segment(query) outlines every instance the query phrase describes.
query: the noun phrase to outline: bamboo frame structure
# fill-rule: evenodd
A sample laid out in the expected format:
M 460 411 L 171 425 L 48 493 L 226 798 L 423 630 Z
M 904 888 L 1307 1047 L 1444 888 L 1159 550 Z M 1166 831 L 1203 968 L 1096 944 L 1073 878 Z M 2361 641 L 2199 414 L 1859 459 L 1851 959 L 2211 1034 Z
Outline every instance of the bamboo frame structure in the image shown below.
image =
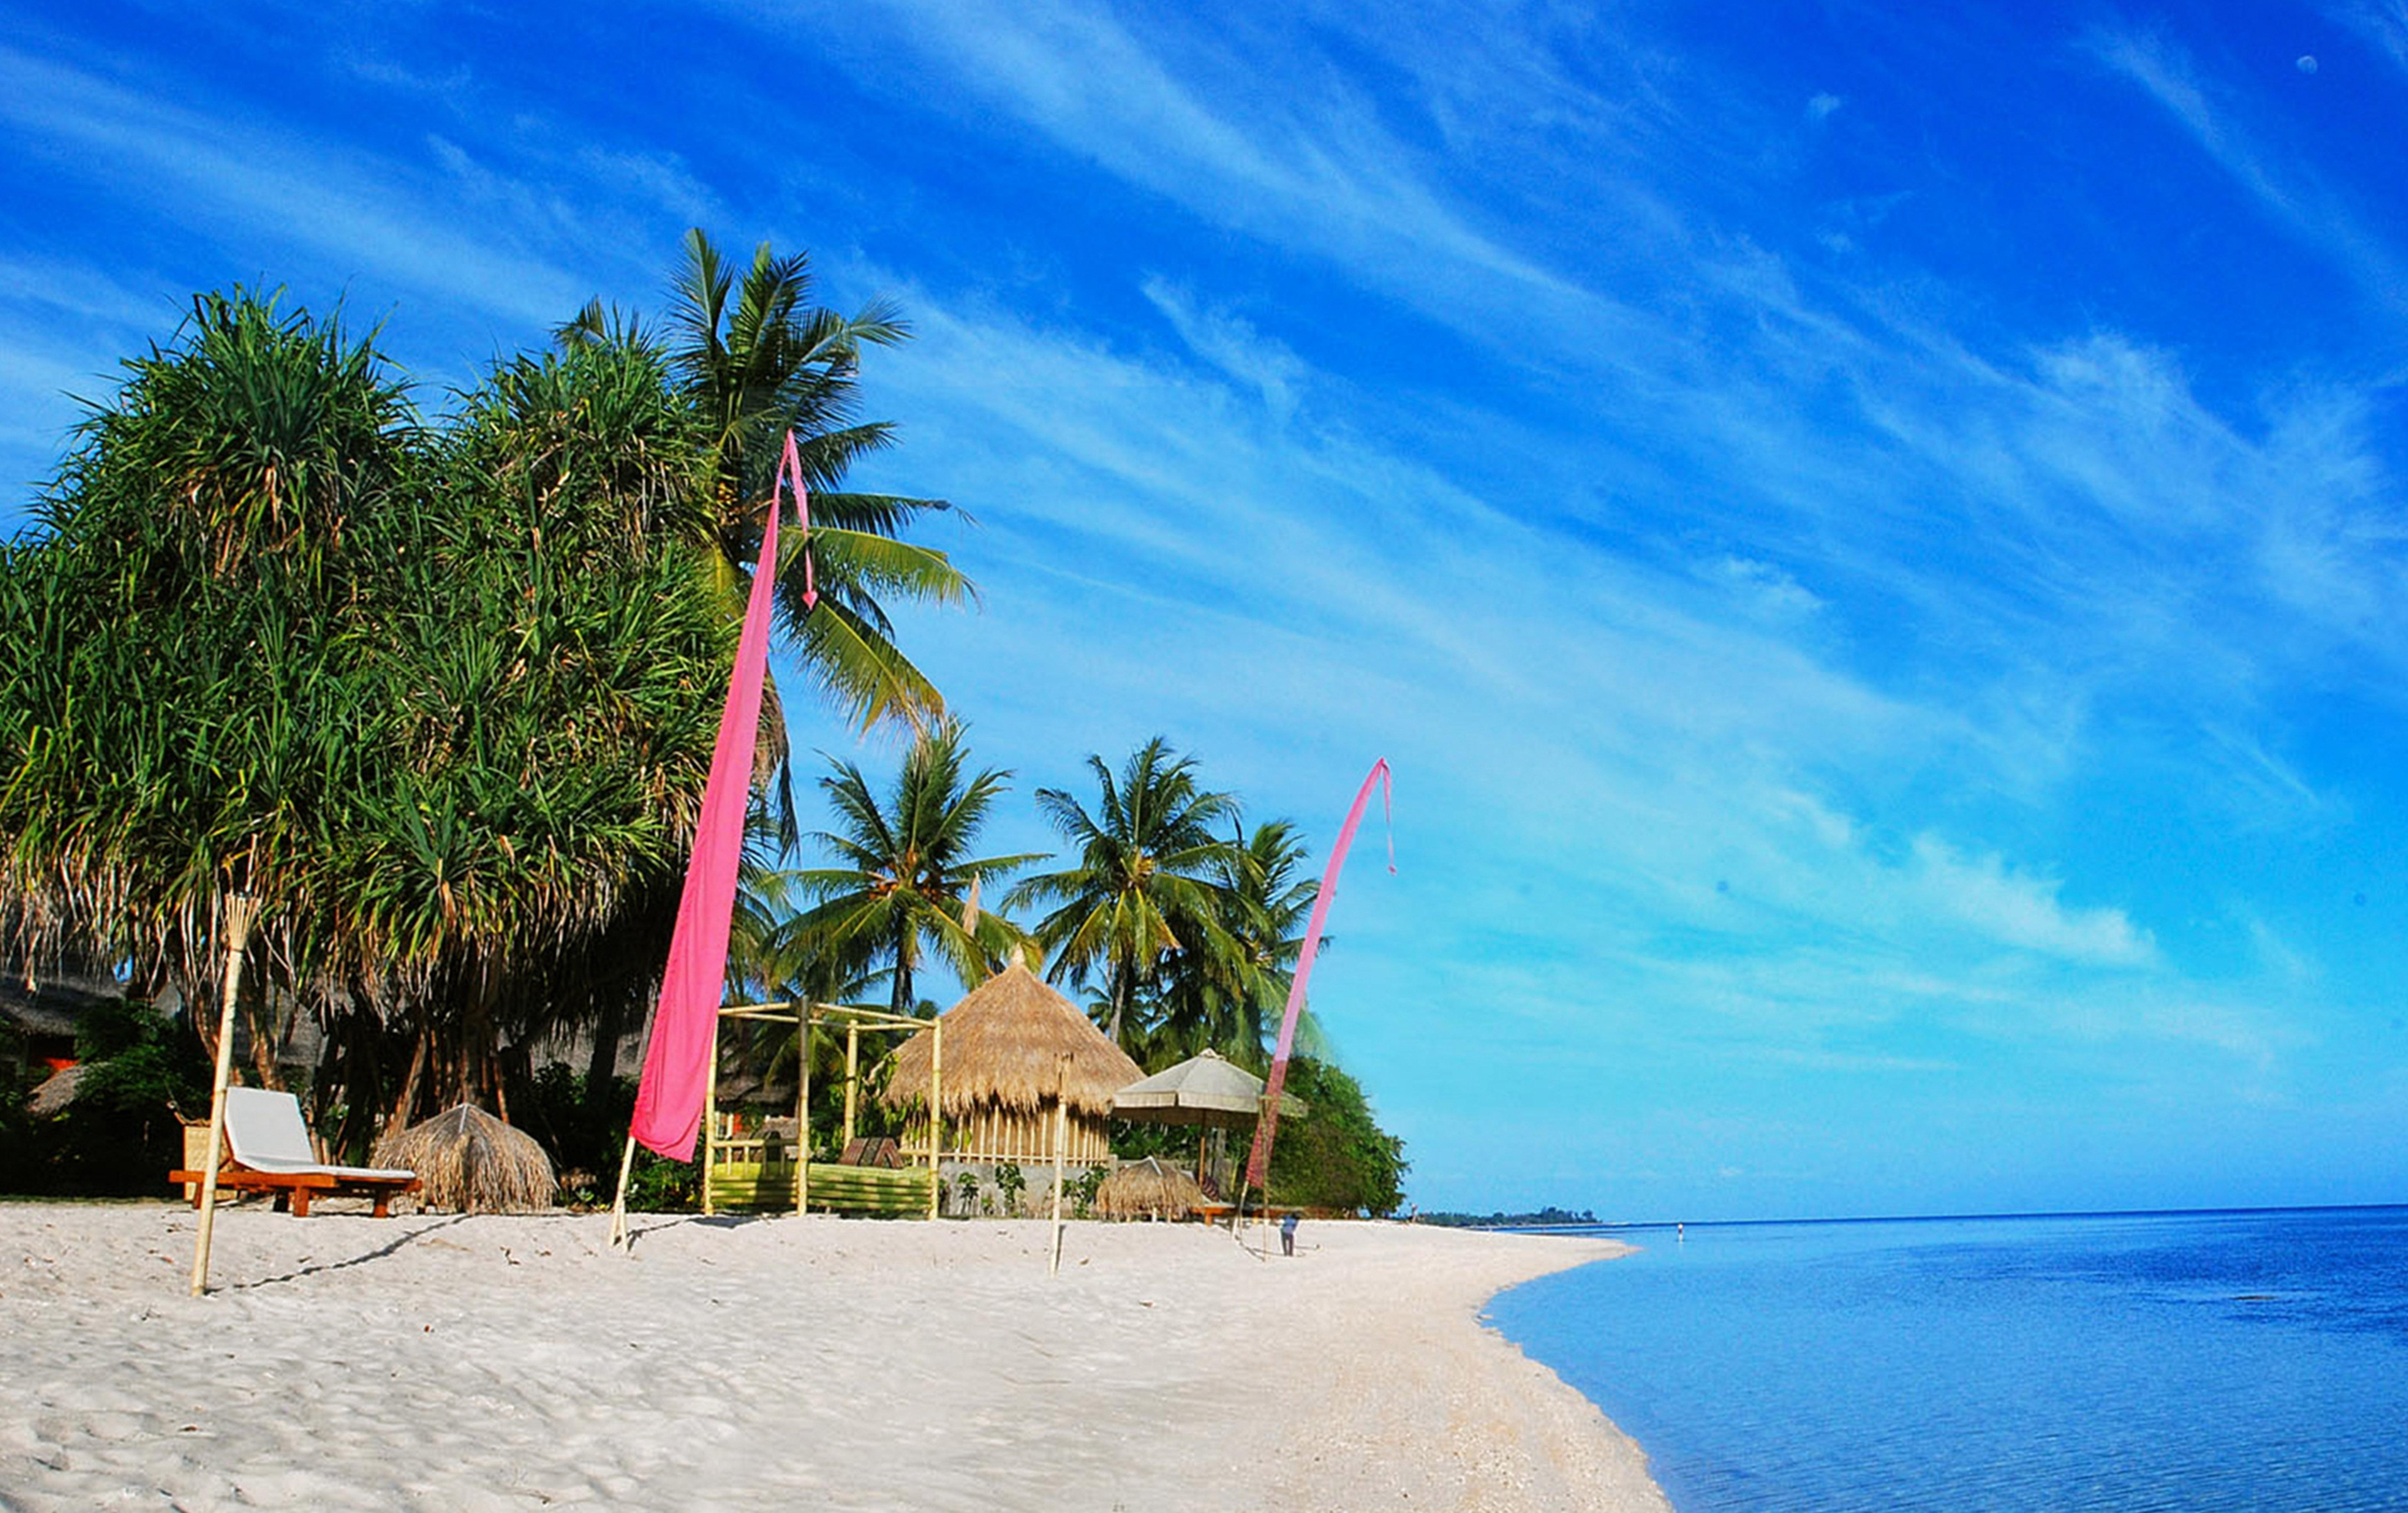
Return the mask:
M 798 1078 L 796 1118 L 796 1214 L 808 1212 L 810 1161 L 810 1101 L 812 1032 L 821 1021 L 842 1021 L 847 1030 L 847 1062 L 841 1150 L 851 1145 L 856 1126 L 860 1035 L 866 1030 L 871 1033 L 918 1032 L 934 1026 L 935 1074 L 941 1089 L 942 1023 L 863 1006 L 781 1001 L 763 1004 L 723 1006 L 718 1012 L 721 1022 L 734 1018 L 796 1022 L 798 1035 Z M 707 1082 L 701 1157 L 702 1210 L 707 1217 L 714 1212 L 710 1172 L 723 1152 L 738 1147 L 758 1148 L 764 1142 L 722 1138 L 719 1133 L 716 1039 Z M 929 1218 L 938 1218 L 939 1171 L 942 1154 L 940 1120 L 933 1128 L 924 1157 L 931 1177 Z

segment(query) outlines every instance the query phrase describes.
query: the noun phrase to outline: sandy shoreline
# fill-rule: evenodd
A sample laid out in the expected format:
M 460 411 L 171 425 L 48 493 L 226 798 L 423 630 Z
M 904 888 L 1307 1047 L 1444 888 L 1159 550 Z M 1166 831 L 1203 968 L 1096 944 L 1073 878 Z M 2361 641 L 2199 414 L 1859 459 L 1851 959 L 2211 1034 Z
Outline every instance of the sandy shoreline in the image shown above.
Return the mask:
M 0 1206 L 0 1506 L 31 1510 L 108 1507 L 530 1508 L 570 1504 L 652 1508 L 1211 1509 L 1665 1509 L 1639 1451 L 1585 1400 L 1476 1320 L 1498 1288 L 1620 1250 L 1610 1243 L 1383 1225 L 1307 1224 L 1297 1261 L 1256 1261 L 1220 1232 L 1191 1226 L 1074 1224 L 1059 1279 L 1045 1275 L 1043 1224 L 643 1218 L 632 1260 L 609 1252 L 604 1218 L 356 1217 L 331 1211 L 298 1221 L 246 1205 L 222 1216 L 210 1298 L 184 1296 L 194 1219 L 181 1206 Z

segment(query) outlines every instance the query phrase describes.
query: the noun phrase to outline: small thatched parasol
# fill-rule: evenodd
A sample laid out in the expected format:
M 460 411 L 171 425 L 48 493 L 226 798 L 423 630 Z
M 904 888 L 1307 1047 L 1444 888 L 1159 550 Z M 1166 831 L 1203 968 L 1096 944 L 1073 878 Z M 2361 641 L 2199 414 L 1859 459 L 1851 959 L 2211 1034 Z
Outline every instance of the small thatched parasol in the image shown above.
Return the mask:
M 942 1113 L 948 1120 L 960 1120 L 985 1106 L 1029 1112 L 1050 1104 L 1057 1092 L 1075 1113 L 1100 1119 L 1111 1113 L 1115 1092 L 1140 1078 L 1142 1070 L 1070 1003 L 1017 959 L 972 992 L 943 1016 Z M 925 1103 L 930 1078 L 933 1035 L 923 1030 L 895 1052 L 893 1073 L 882 1096 L 891 1108 Z
M 1115 1095 L 1113 1112 L 1116 1119 L 1240 1128 L 1257 1119 L 1265 1099 L 1265 1081 L 1208 1049 L 1198 1055 L 1120 1090 Z M 1281 1101 L 1282 1118 L 1301 1118 L 1307 1110 L 1301 1101 L 1283 1092 Z
M 1121 1167 L 1104 1179 L 1096 1191 L 1096 1208 L 1110 1218 L 1182 1218 L 1206 1200 L 1203 1191 L 1191 1177 L 1152 1156 Z
M 551 1206 L 558 1187 L 551 1159 L 534 1137 L 466 1103 L 380 1141 L 371 1159 L 378 1166 L 408 1168 L 423 1182 L 417 1199 L 423 1207 L 470 1212 L 528 1212 Z

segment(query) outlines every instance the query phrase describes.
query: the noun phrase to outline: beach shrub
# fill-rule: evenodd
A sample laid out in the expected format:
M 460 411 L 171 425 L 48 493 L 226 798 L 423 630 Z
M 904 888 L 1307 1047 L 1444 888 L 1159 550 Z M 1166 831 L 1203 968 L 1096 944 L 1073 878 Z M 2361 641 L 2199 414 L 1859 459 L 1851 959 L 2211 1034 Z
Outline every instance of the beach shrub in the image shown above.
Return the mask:
M 1002 1163 L 996 1168 L 995 1174 L 996 1182 L 1001 1197 L 1002 1212 L 1007 1216 L 1018 1216 L 1021 1210 L 1021 1198 L 1026 1185 L 1024 1172 L 1018 1164 L 1013 1163 Z
M 1275 1204 L 1375 1216 L 1392 1212 L 1403 1202 L 1402 1180 L 1408 1166 L 1401 1139 L 1381 1131 L 1358 1081 L 1335 1065 L 1314 1058 L 1297 1057 L 1290 1063 L 1286 1086 L 1311 1110 L 1306 1117 L 1283 1119 L 1277 1128 L 1269 1176 L 1270 1198 Z
M 18 1192 L 89 1196 L 154 1196 L 166 1192 L 165 1174 L 183 1164 L 182 1118 L 205 1118 L 208 1112 L 212 1068 L 190 1029 L 145 1002 L 120 999 L 102 1002 L 84 1011 L 78 1031 L 79 1078 L 74 1097 L 64 1111 L 43 1120 L 27 1114 L 18 1094 L 13 1118 L 0 1120 L 0 1190 Z

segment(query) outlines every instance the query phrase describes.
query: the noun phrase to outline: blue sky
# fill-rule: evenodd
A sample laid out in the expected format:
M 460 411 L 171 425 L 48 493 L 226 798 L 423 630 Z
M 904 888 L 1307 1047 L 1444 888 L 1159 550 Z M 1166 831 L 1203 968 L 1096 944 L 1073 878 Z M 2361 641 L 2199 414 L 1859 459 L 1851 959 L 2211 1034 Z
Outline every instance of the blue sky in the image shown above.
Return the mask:
M 1223 784 L 1326 841 L 1373 757 L 1396 766 L 1396 877 L 1368 837 L 1337 906 L 1314 1007 L 1413 1158 L 1412 1195 L 1431 1207 L 1560 1202 L 1621 1219 L 2408 1200 L 2408 848 L 2403 357 L 2408 357 L 2408 205 L 2395 145 L 2408 100 L 2408 10 L 2396 0 L 2292 6 L 1772 7 L 1174 6 L 852 3 L 826 6 L 12 7 L 0 61 L 0 521 L 16 521 L 117 359 L 167 335 L 191 291 L 260 279 L 381 327 L 429 405 L 594 295 L 654 308 L 682 228 L 812 250 L 830 304 L 898 299 L 918 336 L 867 365 L 868 400 L 905 438 L 858 481 L 955 500 L 978 523 L 940 535 L 985 591 L 982 611 L 905 616 L 907 643 L 1021 785 L 997 849 L 1045 846 L 1025 793 L 1162 732 Z M 800 745 L 851 750 L 826 715 L 801 713 Z

